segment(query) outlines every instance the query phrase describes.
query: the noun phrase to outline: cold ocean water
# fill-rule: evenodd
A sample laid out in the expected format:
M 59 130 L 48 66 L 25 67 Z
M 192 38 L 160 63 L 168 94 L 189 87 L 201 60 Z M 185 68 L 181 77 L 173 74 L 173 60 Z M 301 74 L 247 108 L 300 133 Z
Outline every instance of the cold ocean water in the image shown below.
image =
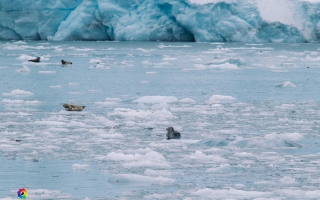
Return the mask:
M 0 41 L 0 199 L 17 199 L 17 190 L 24 187 L 29 193 L 28 199 L 222 199 L 320 199 L 320 155 L 319 118 L 320 110 L 319 45 L 315 43 L 303 44 L 193 43 L 129 42 L 84 42 Z M 167 126 L 172 126 L 183 135 L 180 140 L 165 140 Z M 61 106 L 65 103 L 88 106 L 81 112 L 68 112 Z M 61 66 L 60 59 L 73 62 L 72 66 Z M 41 63 L 33 63 L 26 60 L 41 56 Z

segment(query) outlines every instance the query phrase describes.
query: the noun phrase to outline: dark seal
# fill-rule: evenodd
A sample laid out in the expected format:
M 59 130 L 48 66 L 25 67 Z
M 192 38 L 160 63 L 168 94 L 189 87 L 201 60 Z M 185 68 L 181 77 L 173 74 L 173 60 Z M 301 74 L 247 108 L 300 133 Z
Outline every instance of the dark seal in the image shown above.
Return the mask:
M 166 138 L 167 140 L 172 139 L 179 139 L 181 138 L 181 134 L 178 132 L 173 130 L 175 129 L 173 127 L 169 127 L 165 129 L 167 130 Z
M 61 62 L 63 65 L 71 64 L 72 66 L 72 62 L 68 61 L 66 61 L 62 59 Z
M 39 63 L 40 61 L 40 57 L 38 57 L 35 59 L 27 60 L 30 62 L 34 62 Z
M 87 106 L 82 106 L 69 104 L 64 104 L 63 107 L 68 111 L 81 111 Z

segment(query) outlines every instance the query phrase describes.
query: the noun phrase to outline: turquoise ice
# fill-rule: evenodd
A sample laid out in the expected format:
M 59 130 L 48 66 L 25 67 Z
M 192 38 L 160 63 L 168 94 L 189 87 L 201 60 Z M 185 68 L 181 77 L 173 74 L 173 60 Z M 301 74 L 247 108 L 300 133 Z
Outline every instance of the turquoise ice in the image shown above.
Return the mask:
M 133 41 L 186 41 L 209 42 L 310 42 L 319 41 L 319 1 L 305 0 L 271 0 L 265 1 L 255 0 L 126 0 L 41 0 L 32 2 L 23 0 L 1 0 L 0 5 L 0 39 L 47 40 L 61 41 L 66 40 L 100 40 Z

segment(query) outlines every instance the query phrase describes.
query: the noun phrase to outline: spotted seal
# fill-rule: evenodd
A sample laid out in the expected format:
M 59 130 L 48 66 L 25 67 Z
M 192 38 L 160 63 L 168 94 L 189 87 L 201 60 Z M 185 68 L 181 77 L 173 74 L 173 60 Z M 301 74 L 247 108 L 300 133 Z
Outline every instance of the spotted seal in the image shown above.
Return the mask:
M 68 61 L 66 61 L 62 59 L 61 62 L 63 65 L 70 64 L 72 65 L 72 62 Z
M 36 62 L 36 63 L 40 62 L 40 57 L 38 57 L 35 59 L 27 60 L 30 62 Z
M 169 127 L 165 129 L 167 130 L 166 138 L 167 140 L 172 139 L 179 139 L 181 138 L 181 134 L 178 132 L 173 130 L 175 129 L 173 127 Z
M 86 106 L 73 105 L 69 104 L 64 104 L 63 107 L 68 111 L 82 111 Z

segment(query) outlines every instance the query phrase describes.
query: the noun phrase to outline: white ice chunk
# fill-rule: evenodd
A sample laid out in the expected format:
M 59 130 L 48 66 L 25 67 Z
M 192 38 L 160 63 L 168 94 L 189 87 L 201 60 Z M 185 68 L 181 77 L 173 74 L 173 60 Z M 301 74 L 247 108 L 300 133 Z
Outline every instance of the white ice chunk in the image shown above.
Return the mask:
M 196 101 L 192 99 L 188 98 L 185 98 L 180 100 L 181 103 L 194 104 Z
M 55 71 L 40 71 L 37 73 L 42 74 L 53 74 L 57 72 Z
M 217 95 L 212 95 L 208 101 L 208 103 L 212 104 L 227 103 L 231 102 L 233 101 L 237 99 L 231 96 Z
M 17 100 L 3 99 L 1 102 L 1 103 L 6 104 L 15 104 L 17 105 L 22 104 L 33 105 L 37 105 L 43 103 L 41 102 L 36 100 L 32 101 L 22 100 Z
M 145 97 L 141 97 L 133 101 L 133 102 L 142 103 L 151 104 L 168 103 L 174 103 L 178 102 L 178 99 L 176 97 L 172 96 L 143 96 Z
M 17 69 L 15 71 L 20 73 L 21 72 L 30 72 L 30 70 L 27 66 L 23 66 L 23 68 Z
M 81 170 L 86 169 L 90 167 L 90 165 L 80 164 L 73 164 L 72 167 L 73 170 Z
M 119 174 L 111 176 L 108 181 L 112 183 L 133 183 L 140 184 L 138 183 L 145 184 L 164 185 L 172 184 L 176 181 L 173 179 L 169 178 L 165 178 L 161 176 L 157 177 L 153 177 L 140 175 L 134 174 Z
M 1 95 L 6 96 L 32 96 L 33 94 L 34 93 L 27 91 L 18 89 L 14 89 L 16 90 L 13 90 L 9 93 L 4 93 Z
M 294 84 L 289 81 L 285 81 L 285 82 L 280 83 L 275 86 L 277 87 L 296 87 Z

